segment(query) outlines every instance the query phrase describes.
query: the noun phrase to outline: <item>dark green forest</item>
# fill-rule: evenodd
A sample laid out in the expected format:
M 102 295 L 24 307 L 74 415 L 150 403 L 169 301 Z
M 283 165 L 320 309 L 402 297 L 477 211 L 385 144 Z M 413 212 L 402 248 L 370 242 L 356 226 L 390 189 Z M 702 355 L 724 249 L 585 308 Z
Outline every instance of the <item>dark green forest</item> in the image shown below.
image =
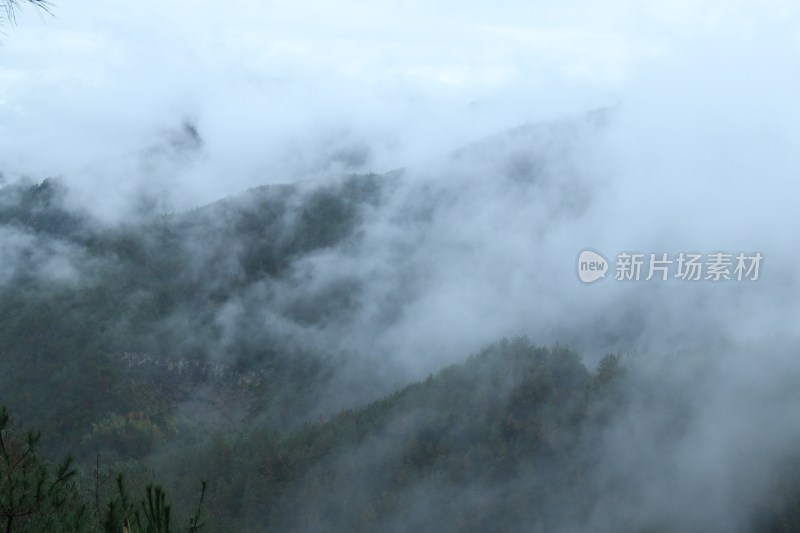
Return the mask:
M 235 296 L 249 317 L 265 306 L 292 327 L 323 327 L 343 321 L 358 309 L 359 281 L 333 283 L 313 293 L 303 293 L 302 260 L 331 248 L 358 247 L 363 219 L 382 204 L 403 173 L 350 176 L 332 183 L 262 187 L 186 213 L 143 217 L 139 221 L 109 226 L 70 206 L 59 180 L 9 185 L 0 191 L 0 223 L 11 260 L 0 274 L 0 469 L 0 530 L 7 531 L 630 531 L 800 531 L 800 453 L 786 452 L 759 464 L 759 490 L 750 492 L 748 477 L 730 476 L 724 488 L 748 500 L 723 506 L 732 522 L 718 513 L 636 513 L 637 506 L 656 505 L 642 496 L 650 474 L 670 471 L 669 460 L 695 422 L 696 390 L 716 374 L 704 359 L 667 357 L 651 372 L 645 357 L 608 355 L 589 368 L 580 354 L 565 346 L 541 347 L 526 338 L 501 340 L 424 379 L 386 391 L 352 379 L 342 400 L 329 391 L 348 354 L 301 342 L 284 328 L 248 324 L 231 336 L 214 317 Z M 618 437 L 638 432 L 657 443 L 645 453 Z M 407 212 L 409 223 L 423 223 L 431 214 L 423 207 Z M 631 413 L 646 413 L 647 426 L 628 428 Z M 287 298 L 287 286 L 302 296 Z

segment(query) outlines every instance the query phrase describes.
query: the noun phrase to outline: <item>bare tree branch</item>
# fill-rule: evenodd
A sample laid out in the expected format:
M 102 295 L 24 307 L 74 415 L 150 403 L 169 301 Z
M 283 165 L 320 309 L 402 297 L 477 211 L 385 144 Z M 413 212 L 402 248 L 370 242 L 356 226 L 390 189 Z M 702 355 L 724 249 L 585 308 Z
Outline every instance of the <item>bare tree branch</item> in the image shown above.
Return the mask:
M 7 24 L 15 24 L 17 15 L 26 4 L 34 7 L 40 15 L 44 13 L 51 14 L 51 9 L 52 3 L 48 0 L 0 0 L 0 26 Z

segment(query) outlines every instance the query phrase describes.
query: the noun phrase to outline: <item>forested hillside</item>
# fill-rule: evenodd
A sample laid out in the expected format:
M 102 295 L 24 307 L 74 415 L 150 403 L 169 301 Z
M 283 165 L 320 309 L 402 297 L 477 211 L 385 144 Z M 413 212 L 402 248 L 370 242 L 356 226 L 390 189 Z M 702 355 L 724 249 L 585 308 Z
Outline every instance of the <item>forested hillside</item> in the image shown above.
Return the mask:
M 404 229 L 433 227 L 449 192 L 405 183 L 402 171 L 384 175 L 353 175 L 331 182 L 261 187 L 192 211 L 108 225 L 70 204 L 69 191 L 57 180 L 6 185 L 0 192 L 0 221 L 8 260 L 0 274 L 0 399 L 18 423 L 44 432 L 29 473 L 6 465 L 5 506 L 14 501 L 11 486 L 71 453 L 77 460 L 42 478 L 57 481 L 58 500 L 38 500 L 34 521 L 17 520 L 10 531 L 47 530 L 56 519 L 64 530 L 90 530 L 137 520 L 163 521 L 169 504 L 173 530 L 192 520 L 211 531 L 490 531 L 795 531 L 800 526 L 793 414 L 779 407 L 796 398 L 793 385 L 800 372 L 790 361 L 797 347 L 780 342 L 763 347 L 771 364 L 750 369 L 755 385 L 740 383 L 738 348 L 722 345 L 678 356 L 604 357 L 596 369 L 572 349 L 537 347 L 524 338 L 501 342 L 406 387 L 402 375 L 388 376 L 392 360 L 369 354 L 369 335 L 349 349 L 335 340 L 362 327 L 373 327 L 376 340 L 402 318 L 415 293 L 390 286 L 370 322 L 363 322 L 376 280 L 363 272 L 335 271 L 338 259 L 371 254 L 369 224 L 381 223 L 374 213 L 389 211 L 391 223 Z M 508 182 L 522 188 L 547 186 L 542 162 L 508 168 Z M 711 476 L 729 479 L 724 486 L 706 486 L 704 468 L 686 468 L 716 449 Z M 394 276 L 418 275 L 419 263 L 404 262 L 400 240 Z M 705 428 L 713 427 L 731 439 L 723 451 Z M 694 504 L 707 491 L 720 491 L 705 507 Z M 197 507 L 200 481 L 207 481 L 201 510 Z M 471 157 L 468 150 L 454 155 L 459 162 Z M 509 137 L 538 131 L 522 128 Z M 486 141 L 501 146 L 510 138 Z M 575 216 L 570 205 L 561 216 Z M 739 423 L 727 422 L 738 411 Z
M 301 185 L 265 187 L 186 214 L 161 217 L 157 220 L 108 228 L 64 205 L 64 192 L 56 181 L 2 188 L 0 220 L 11 244 L 0 290 L 0 388 L 9 407 L 23 419 L 55 431 L 68 447 L 93 450 L 100 429 L 120 418 L 141 418 L 140 452 L 175 424 L 173 409 L 209 377 L 207 372 L 195 372 L 193 377 L 170 379 L 154 366 L 124 363 L 121 353 L 134 352 L 154 354 L 163 360 L 206 365 L 211 360 L 235 373 L 257 372 L 259 379 L 235 384 L 237 408 L 252 414 L 251 406 L 275 424 L 297 423 L 316 400 L 296 387 L 312 389 L 330 364 L 324 353 L 311 353 L 268 330 L 251 331 L 225 341 L 215 316 L 229 300 L 256 292 L 254 304 L 269 305 L 278 298 L 270 293 L 270 281 L 292 277 L 291 264 L 299 258 L 354 237 L 355 223 L 364 207 L 379 200 L 379 184 L 376 176 L 353 176 L 338 184 L 305 191 Z M 326 319 L 326 307 L 341 312 L 352 288 L 344 287 L 318 298 L 271 304 L 291 322 L 318 322 Z M 224 355 L 219 353 L 221 342 L 227 342 Z
M 174 435 L 175 443 L 152 456 L 145 471 L 129 461 L 94 471 L 88 466 L 71 474 L 63 489 L 70 499 L 41 503 L 42 514 L 24 528 L 22 519 L 13 531 L 92 531 L 103 523 L 112 523 L 129 489 L 116 487 L 115 472 L 123 472 L 140 491 L 155 478 L 164 481 L 169 490 L 169 512 L 213 531 L 406 531 L 410 525 L 420 531 L 667 531 L 710 530 L 726 523 L 741 531 L 795 531 L 799 526 L 797 469 L 800 459 L 796 450 L 769 467 L 760 478 L 761 490 L 741 492 L 748 497 L 747 510 L 728 508 L 729 516 L 719 515 L 710 507 L 707 513 L 668 514 L 636 513 L 639 505 L 647 506 L 644 483 L 660 484 L 660 480 L 625 472 L 636 465 L 638 452 L 649 459 L 644 469 L 660 468 L 651 461 L 666 461 L 687 435 L 693 416 L 687 402 L 667 395 L 675 390 L 661 381 L 671 379 L 669 370 L 659 377 L 642 371 L 637 361 L 607 355 L 594 372 L 585 369 L 579 355 L 563 347 L 537 348 L 526 339 L 504 340 L 457 364 L 380 400 L 288 432 L 250 426 L 203 436 Z M 643 408 L 657 414 L 661 453 L 609 448 L 609 437 L 630 412 Z M 4 510 L 11 496 L 9 469 L 1 465 L 5 485 L 0 485 Z M 199 512 L 197 478 L 208 480 Z M 142 518 L 155 514 L 144 498 Z M 190 530 L 173 518 L 174 531 Z M 73 472 L 67 463 L 59 472 Z M 132 519 L 137 503 L 128 512 Z M 136 449 L 121 448 L 128 455 Z

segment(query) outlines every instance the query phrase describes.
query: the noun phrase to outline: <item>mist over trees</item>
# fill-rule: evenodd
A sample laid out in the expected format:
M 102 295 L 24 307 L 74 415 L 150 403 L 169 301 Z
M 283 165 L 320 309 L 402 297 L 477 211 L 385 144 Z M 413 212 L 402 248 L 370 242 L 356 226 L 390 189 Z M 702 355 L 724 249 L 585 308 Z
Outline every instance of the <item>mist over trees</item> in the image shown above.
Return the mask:
M 221 10 L 193 2 L 73 2 L 47 29 L 33 16 L 53 13 L 47 0 L 0 0 L 0 504 L 0 533 L 87 532 L 123 533 L 304 531 L 611 533 L 712 532 L 800 532 L 800 306 L 795 233 L 800 113 L 792 87 L 800 87 L 796 58 L 800 9 L 787 3 L 625 2 L 460 3 L 260 2 L 232 0 Z M 755 253 L 764 260 L 758 281 L 615 280 L 612 271 L 589 286 L 575 274 L 580 249 L 602 254 Z
M 425 531 L 672 531 L 676 530 L 795 531 L 798 526 L 797 440 L 800 430 L 794 418 L 800 372 L 792 339 L 776 339 L 746 348 L 726 341 L 673 355 L 604 356 L 588 368 L 583 355 L 564 346 L 538 347 L 525 337 L 500 341 L 411 385 L 381 378 L 374 361 L 354 357 L 357 343 L 344 353 L 321 341 L 362 321 L 368 280 L 332 278 L 310 284 L 310 271 L 297 267 L 335 252 L 363 253 L 364 225 L 374 210 L 390 205 L 407 176 L 403 171 L 386 175 L 350 175 L 332 183 L 262 187 L 193 211 L 109 227 L 68 204 L 68 190 L 57 180 L 6 185 L 0 192 L 0 217 L 9 259 L 0 284 L 0 388 L 4 404 L 27 425 L 43 431 L 19 442 L 5 421 L 3 437 L 16 444 L 6 459 L 3 516 L 15 516 L 10 531 L 44 531 L 57 521 L 65 531 L 119 530 L 126 521 L 146 529 L 144 519 L 180 527 L 188 516 L 212 531 L 359 531 L 419 529 Z M 414 204 L 410 215 L 418 225 L 432 216 Z M 198 517 L 197 488 L 204 484 L 202 521 Z M 539 169 L 525 185 L 542 187 Z M 67 452 L 76 459 L 49 467 Z M 235 308 L 236 330 L 224 325 Z M 383 324 L 403 315 L 381 312 Z M 747 358 L 755 350 L 763 354 L 758 365 Z M 519 165 L 508 175 L 519 181 Z

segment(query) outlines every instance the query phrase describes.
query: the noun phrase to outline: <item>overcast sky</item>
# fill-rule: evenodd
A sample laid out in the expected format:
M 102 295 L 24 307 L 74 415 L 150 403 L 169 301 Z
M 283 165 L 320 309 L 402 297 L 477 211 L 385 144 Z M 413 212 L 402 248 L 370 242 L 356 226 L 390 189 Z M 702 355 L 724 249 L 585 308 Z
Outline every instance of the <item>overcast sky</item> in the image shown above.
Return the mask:
M 7 28 L 0 51 L 0 167 L 7 175 L 26 174 L 36 179 L 59 174 L 92 200 L 102 186 L 103 202 L 90 202 L 96 210 L 118 211 L 132 191 L 145 186 L 162 189 L 169 207 L 181 208 L 204 203 L 255 184 L 307 177 L 321 166 L 315 154 L 331 143 L 367 147 L 369 156 L 359 170 L 383 171 L 424 160 L 469 141 L 526 122 L 577 115 L 596 107 L 621 104 L 630 119 L 621 134 L 680 143 L 687 135 L 705 139 L 739 119 L 725 115 L 734 110 L 757 130 L 755 138 L 784 144 L 783 158 L 796 138 L 799 26 L 794 2 L 616 1 L 595 2 L 349 1 L 171 1 L 56 1 L 52 17 L 25 10 L 15 28 Z M 143 171 L 142 158 L 186 119 L 196 124 L 205 142 L 203 162 Z M 738 150 L 736 137 L 721 140 L 723 150 Z M 738 135 L 741 142 L 753 143 L 753 136 Z M 724 119 L 709 126 L 708 117 Z

